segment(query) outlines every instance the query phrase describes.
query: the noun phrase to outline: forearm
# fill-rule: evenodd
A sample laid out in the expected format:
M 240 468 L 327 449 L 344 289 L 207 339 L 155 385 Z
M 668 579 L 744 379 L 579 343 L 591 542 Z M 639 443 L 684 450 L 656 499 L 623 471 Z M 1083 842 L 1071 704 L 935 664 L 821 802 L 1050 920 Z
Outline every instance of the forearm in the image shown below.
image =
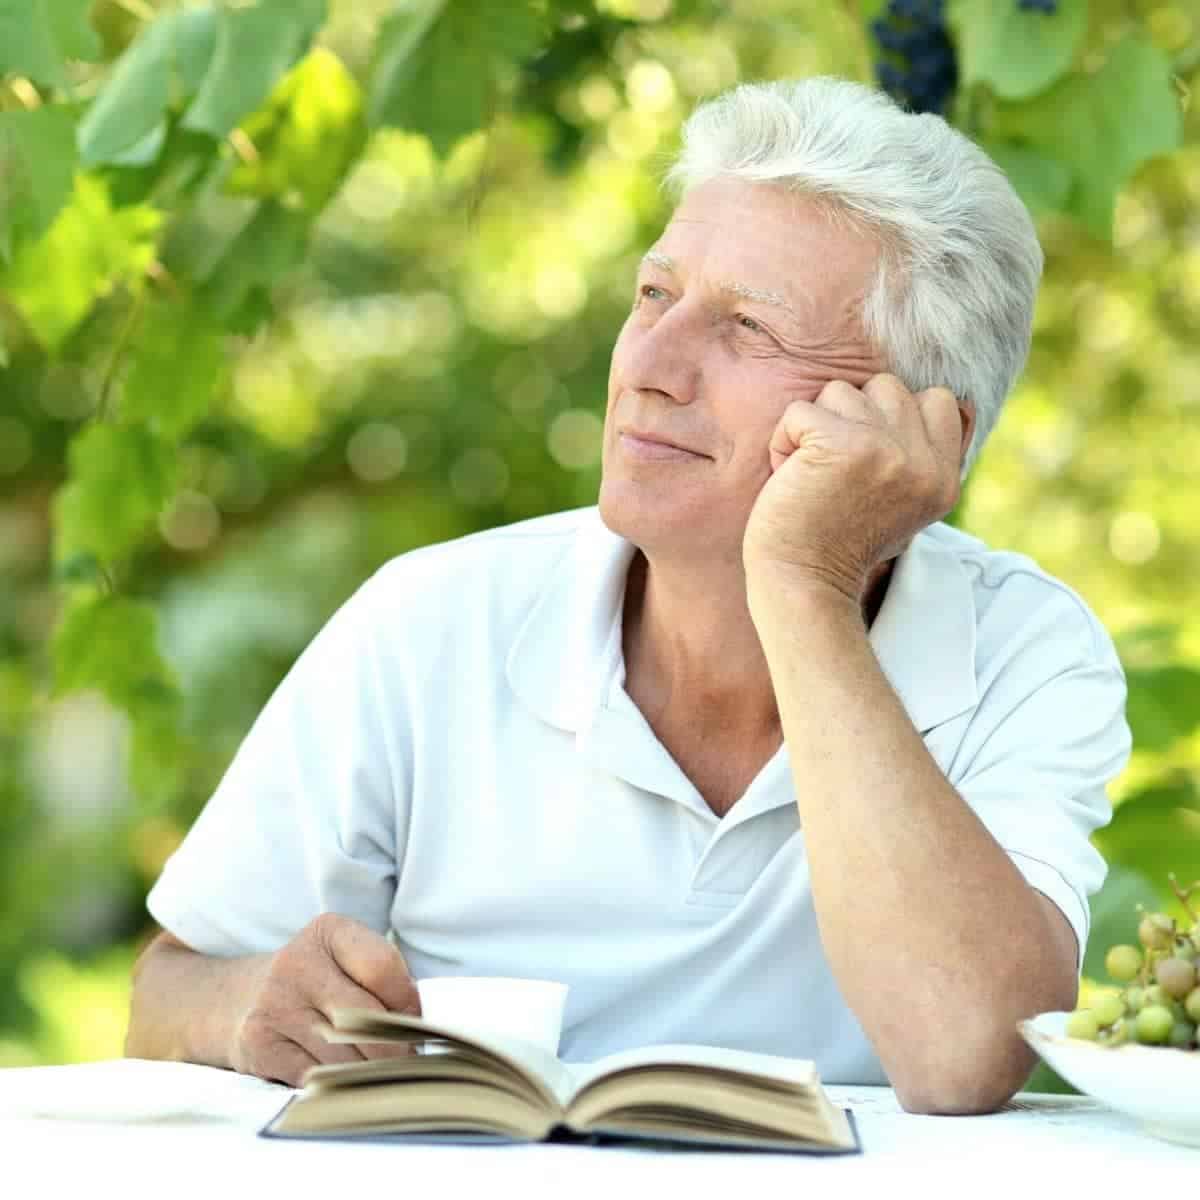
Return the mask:
M 943 775 L 878 666 L 856 607 L 843 598 L 776 584 L 751 600 L 768 663 L 791 761 L 821 937 L 833 972 L 906 1106 L 932 1111 L 974 1111 L 996 1106 L 1023 1082 L 1034 1060 L 1014 1029 L 1018 1018 L 1062 1005 L 1063 974 L 1038 896 Z
M 236 1033 L 248 1006 L 250 994 L 270 955 L 221 959 L 199 954 L 164 933 L 145 949 L 135 968 L 130 1020 L 124 1053 L 131 1057 L 184 1061 L 241 1070 L 235 1058 Z

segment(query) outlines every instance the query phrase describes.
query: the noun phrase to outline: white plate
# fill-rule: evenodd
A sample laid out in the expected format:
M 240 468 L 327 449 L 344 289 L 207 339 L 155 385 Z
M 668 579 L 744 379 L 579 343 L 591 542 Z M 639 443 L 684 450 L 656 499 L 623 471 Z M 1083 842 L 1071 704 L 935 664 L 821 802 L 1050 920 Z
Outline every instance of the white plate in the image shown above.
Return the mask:
M 1131 1044 L 1113 1048 L 1064 1035 L 1069 1012 L 1048 1012 L 1018 1023 L 1018 1030 L 1027 1042 L 1060 1076 L 1082 1092 L 1139 1121 L 1147 1133 L 1169 1141 L 1200 1147 L 1200 1052 Z

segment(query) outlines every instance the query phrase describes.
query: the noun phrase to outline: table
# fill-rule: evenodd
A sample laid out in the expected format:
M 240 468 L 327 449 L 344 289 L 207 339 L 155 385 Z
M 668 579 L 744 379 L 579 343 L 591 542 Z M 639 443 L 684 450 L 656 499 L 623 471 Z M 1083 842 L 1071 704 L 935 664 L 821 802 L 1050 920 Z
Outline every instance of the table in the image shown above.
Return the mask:
M 288 1088 L 232 1073 L 193 1065 L 124 1059 L 92 1064 L 0 1070 L 0 1196 L 140 1199 L 144 1197 L 318 1197 L 328 1200 L 378 1196 L 454 1200 L 461 1196 L 625 1200 L 644 1195 L 670 1200 L 760 1200 L 764 1197 L 891 1197 L 897 1188 L 918 1187 L 921 1198 L 1019 1193 L 1022 1197 L 1151 1194 L 1159 1182 L 1193 1185 L 1200 1167 L 1200 1151 L 1150 1138 L 1128 1119 L 1085 1097 L 1020 1093 L 1001 1113 L 972 1117 L 933 1117 L 904 1113 L 888 1088 L 829 1085 L 830 1097 L 854 1112 L 864 1147 L 863 1155 L 826 1158 L 789 1155 L 645 1150 L 578 1146 L 446 1146 L 283 1141 L 259 1138 L 256 1131 L 287 1101 Z

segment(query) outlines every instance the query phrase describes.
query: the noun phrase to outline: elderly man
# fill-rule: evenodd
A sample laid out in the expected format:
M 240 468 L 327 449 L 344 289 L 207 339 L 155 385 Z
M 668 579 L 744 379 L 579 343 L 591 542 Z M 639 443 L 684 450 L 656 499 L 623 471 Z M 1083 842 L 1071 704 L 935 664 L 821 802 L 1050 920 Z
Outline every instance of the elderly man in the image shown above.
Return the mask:
M 555 977 L 571 984 L 561 1054 L 577 1060 L 649 1042 L 705 1042 L 814 1059 L 827 1082 L 891 1082 L 907 1109 L 950 1114 L 993 1110 L 1023 1084 L 1033 1061 L 1013 1029 L 1021 1016 L 1073 1006 L 1092 893 L 1105 873 L 1088 835 L 1110 816 L 1105 788 L 1129 754 L 1123 674 L 1109 639 L 1080 598 L 1029 562 L 940 524 L 1026 356 L 1041 255 L 1029 218 L 998 169 L 938 117 L 909 115 L 857 84 L 816 80 L 742 87 L 694 113 L 673 176 L 682 200 L 639 270 L 632 308 L 612 355 L 599 508 L 553 515 L 406 554 L 379 570 L 316 637 L 267 705 L 210 803 L 152 891 L 148 907 L 163 928 L 137 967 L 128 1052 L 220 1064 L 295 1083 L 313 1062 L 342 1061 L 361 1051 L 325 1044 L 311 1027 L 336 1004 L 416 1010 L 414 979 L 438 973 Z

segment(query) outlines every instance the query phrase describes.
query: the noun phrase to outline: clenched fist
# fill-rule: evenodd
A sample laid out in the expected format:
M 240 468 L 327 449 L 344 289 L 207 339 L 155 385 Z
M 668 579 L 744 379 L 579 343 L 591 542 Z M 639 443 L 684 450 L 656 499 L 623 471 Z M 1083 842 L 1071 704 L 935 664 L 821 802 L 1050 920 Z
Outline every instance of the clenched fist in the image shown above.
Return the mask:
M 922 528 L 947 514 L 959 497 L 961 466 L 974 424 L 974 411 L 942 387 L 911 393 L 896 376 L 880 373 L 858 388 L 840 380 L 828 383 L 814 401 L 790 403 L 777 425 L 769 445 L 771 476 L 760 491 L 750 515 L 743 540 L 743 559 L 748 576 L 782 569 L 791 577 L 830 587 L 859 603 L 875 568 L 899 554 Z

